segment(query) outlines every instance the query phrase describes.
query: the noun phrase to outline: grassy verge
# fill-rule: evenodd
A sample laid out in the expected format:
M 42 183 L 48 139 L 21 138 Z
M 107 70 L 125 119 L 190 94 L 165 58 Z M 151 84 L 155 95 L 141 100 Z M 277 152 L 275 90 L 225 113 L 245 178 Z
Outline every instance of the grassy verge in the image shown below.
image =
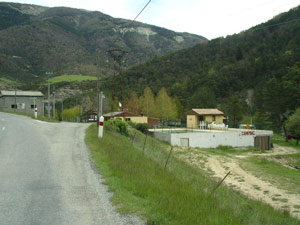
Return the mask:
M 84 81 L 97 80 L 97 77 L 91 76 L 75 75 L 60 75 L 62 76 L 57 76 L 50 79 L 50 83 L 52 84 L 62 82 L 72 82 L 77 81 L 79 82 Z
M 287 168 L 281 165 L 266 158 L 258 158 L 252 157 L 247 159 L 240 163 L 240 165 L 244 170 L 249 171 L 254 175 L 276 186 L 295 194 L 300 194 L 300 175 L 299 171 L 293 169 Z M 300 154 L 295 154 L 296 159 Z M 293 157 L 291 156 L 281 156 L 284 157 Z M 299 157 L 298 162 L 299 164 Z
M 200 171 L 193 168 L 180 161 L 173 158 L 169 162 L 166 170 L 164 166 L 168 152 L 165 151 L 166 144 L 161 144 L 150 137 L 147 138 L 146 146 L 143 153 L 144 139 L 142 134 L 138 132 L 134 134 L 133 146 L 131 140 L 127 137 L 111 131 L 105 131 L 105 136 L 101 139 L 97 139 L 97 126 L 91 125 L 86 131 L 86 135 L 85 140 L 91 152 L 91 154 L 96 166 L 104 178 L 105 182 L 114 193 L 112 200 L 114 204 L 118 206 L 119 211 L 126 213 L 137 214 L 146 220 L 148 224 L 196 225 L 197 224 L 213 225 L 236 224 L 265 224 L 299 224 L 299 221 L 291 217 L 285 212 L 277 211 L 267 205 L 257 201 L 250 200 L 243 196 L 223 186 L 220 187 L 214 195 L 209 194 L 217 183 Z M 130 133 L 132 137 L 135 130 Z
M 48 117 L 45 117 L 39 116 L 36 118 L 35 119 L 34 115 L 28 114 L 17 112 L 12 112 L 0 111 L 0 112 L 13 114 L 18 115 L 29 117 L 33 119 L 34 119 L 47 122 L 60 122 L 57 120 L 51 119 L 53 118 L 48 119 Z
M 300 142 L 297 146 L 296 144 L 296 140 L 292 139 L 287 142 L 285 141 L 285 137 L 279 134 L 273 134 L 273 136 L 271 136 L 271 141 L 272 143 L 284 146 L 292 147 L 300 150 Z

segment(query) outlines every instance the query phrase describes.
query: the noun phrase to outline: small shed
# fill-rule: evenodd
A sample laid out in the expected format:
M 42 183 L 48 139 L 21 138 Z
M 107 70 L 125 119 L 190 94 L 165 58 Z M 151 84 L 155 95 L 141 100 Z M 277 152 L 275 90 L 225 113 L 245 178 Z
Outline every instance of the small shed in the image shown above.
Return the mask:
M 159 119 L 157 118 L 149 117 L 133 113 L 126 111 L 121 111 L 117 112 L 113 112 L 107 113 L 103 115 L 105 121 L 106 121 L 112 118 L 115 119 L 117 119 L 125 121 L 130 121 L 134 123 L 147 123 L 149 128 L 152 128 L 158 125 L 159 123 Z
M 224 119 L 224 113 L 217 109 L 193 109 L 187 112 L 187 128 L 195 129 L 200 128 L 203 124 L 212 123 L 214 122 L 216 124 L 222 124 Z
M 13 112 L 19 112 L 27 114 L 34 114 L 34 111 L 36 107 L 38 115 L 43 115 L 44 111 L 44 107 L 43 103 L 44 95 L 39 91 L 22 91 L 18 90 L 12 91 L 0 90 L 0 111 Z

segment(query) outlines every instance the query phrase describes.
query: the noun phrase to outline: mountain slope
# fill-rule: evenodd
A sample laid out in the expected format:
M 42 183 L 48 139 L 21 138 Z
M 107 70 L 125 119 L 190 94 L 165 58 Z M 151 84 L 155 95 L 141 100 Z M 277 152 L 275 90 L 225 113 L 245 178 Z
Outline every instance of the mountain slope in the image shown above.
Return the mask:
M 1 62 L 0 75 L 26 81 L 30 81 L 36 77 L 43 76 L 46 71 L 53 71 L 57 74 L 68 73 L 96 75 L 100 72 L 99 66 L 96 66 L 96 58 L 99 57 L 98 64 L 100 65 L 102 74 L 107 75 L 112 71 L 112 60 L 106 52 L 106 50 L 114 48 L 119 48 L 129 52 L 124 59 L 124 66 L 128 67 L 144 61 L 155 56 L 159 56 L 202 42 L 206 42 L 206 39 L 200 36 L 184 33 L 177 33 L 166 29 L 136 22 L 130 27 L 130 21 L 122 19 L 116 19 L 107 15 L 97 12 L 61 7 L 50 8 L 32 5 L 28 5 L 11 3 L 0 3 L 0 17 L 5 19 L 0 21 L 0 58 Z
M 266 81 L 273 77 L 279 78 L 287 74 L 291 67 L 300 61 L 300 6 L 286 13 L 284 13 L 263 24 L 254 27 L 244 32 L 223 38 L 214 39 L 206 43 L 197 45 L 159 58 L 155 58 L 143 64 L 134 67 L 130 69 L 123 74 L 122 82 L 126 84 L 128 89 L 133 89 L 140 93 L 145 86 L 150 86 L 156 94 L 161 87 L 166 87 L 172 95 L 180 97 L 184 106 L 188 108 L 195 93 L 203 87 L 210 88 L 218 99 L 229 97 L 234 93 L 263 87 Z

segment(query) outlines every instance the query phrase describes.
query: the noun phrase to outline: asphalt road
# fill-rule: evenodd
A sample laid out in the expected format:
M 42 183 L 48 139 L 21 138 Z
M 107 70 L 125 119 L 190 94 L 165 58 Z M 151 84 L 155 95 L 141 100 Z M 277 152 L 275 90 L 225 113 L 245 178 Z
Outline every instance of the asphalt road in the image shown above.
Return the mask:
M 27 117 L 19 116 L 0 112 L 0 225 L 40 225 L 44 224 L 55 225 L 117 225 L 144 224 L 137 218 L 129 216 L 123 216 L 115 212 L 113 207 L 109 201 L 111 194 L 107 191 L 107 187 L 101 183 L 101 178 L 94 168 L 89 156 L 88 150 L 84 142 L 84 132 L 88 125 L 75 123 L 49 123 L 31 119 Z

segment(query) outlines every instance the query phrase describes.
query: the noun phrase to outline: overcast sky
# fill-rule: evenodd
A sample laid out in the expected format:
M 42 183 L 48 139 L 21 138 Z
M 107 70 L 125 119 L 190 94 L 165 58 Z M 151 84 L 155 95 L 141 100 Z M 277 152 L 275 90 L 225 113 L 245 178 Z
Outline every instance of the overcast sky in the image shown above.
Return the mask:
M 209 39 L 225 36 L 239 32 L 266 21 L 278 14 L 286 11 L 300 4 L 300 0 L 210 0 L 152 0 L 143 13 L 138 17 L 137 21 L 159 26 L 179 32 L 187 32 L 201 35 Z M 72 0 L 68 1 L 54 0 L 10 0 L 6 2 L 15 2 L 33 4 L 52 7 L 57 6 L 63 6 L 86 9 L 88 10 L 99 11 L 117 18 L 133 19 L 149 0 Z

